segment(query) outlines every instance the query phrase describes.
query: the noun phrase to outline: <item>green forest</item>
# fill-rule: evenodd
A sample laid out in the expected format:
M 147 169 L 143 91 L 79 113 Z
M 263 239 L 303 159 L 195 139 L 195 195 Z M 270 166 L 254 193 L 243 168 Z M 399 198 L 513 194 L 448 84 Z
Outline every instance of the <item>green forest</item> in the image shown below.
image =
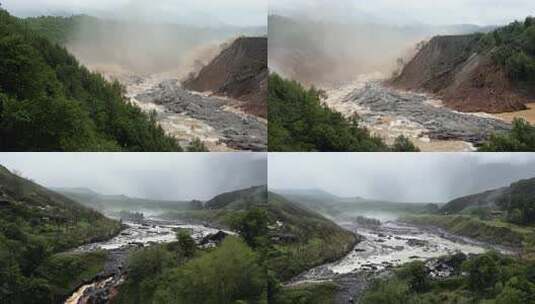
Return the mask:
M 505 68 L 510 79 L 516 82 L 527 82 L 533 84 L 535 81 L 535 17 L 527 17 L 524 22 L 516 21 L 506 26 L 498 29 L 483 36 L 480 42 L 481 49 L 492 51 L 492 55 L 494 60 Z
M 64 299 L 81 282 L 92 278 L 102 270 L 106 257 L 106 253 L 100 252 L 86 254 L 62 253 L 69 249 L 90 242 L 107 239 L 119 233 L 121 226 L 118 222 L 108 219 L 99 213 L 14 174 L 10 173 L 6 168 L 0 166 L 0 283 L 0 303 L 56 303 Z
M 479 149 L 480 152 L 535 152 L 535 126 L 533 126 L 528 122 L 523 119 L 516 118 L 513 122 L 513 127 L 511 131 L 503 134 L 493 134 Z
M 419 150 L 407 138 L 399 137 L 391 148 L 383 142 L 381 138 L 371 135 L 368 130 L 360 126 L 357 118 L 348 120 L 341 114 L 330 109 L 321 103 L 324 92 L 315 88 L 306 89 L 297 82 L 284 79 L 276 74 L 272 74 L 269 79 L 268 108 L 269 127 L 268 134 L 269 151 L 282 152 L 286 151 L 321 152 L 334 152 L 349 151 L 370 152 L 390 151 L 397 152 L 414 152 Z
M 11 16 L 7 11 L 0 9 L 0 108 L 0 148 L 4 151 L 181 151 L 180 147 L 173 138 L 166 136 L 162 128 L 157 125 L 155 114 L 147 115 L 137 107 L 127 102 L 124 97 L 124 88 L 117 82 L 110 83 L 99 74 L 93 73 L 81 65 L 65 48 L 51 42 L 47 38 L 60 42 L 63 35 L 57 28 L 41 29 L 39 34 L 33 30 L 37 21 L 30 22 Z
M 467 303 L 504 304 L 524 304 L 535 303 L 535 263 L 513 257 L 505 256 L 493 252 L 481 255 L 468 257 L 462 253 L 441 259 L 453 267 L 454 275 L 447 279 L 432 279 L 423 262 L 415 262 L 407 264 L 395 271 L 394 275 L 390 278 L 376 280 L 362 298 L 361 303 L 366 304 L 394 304 L 405 303 L 409 304 L 432 303 L 455 303 L 462 304 Z

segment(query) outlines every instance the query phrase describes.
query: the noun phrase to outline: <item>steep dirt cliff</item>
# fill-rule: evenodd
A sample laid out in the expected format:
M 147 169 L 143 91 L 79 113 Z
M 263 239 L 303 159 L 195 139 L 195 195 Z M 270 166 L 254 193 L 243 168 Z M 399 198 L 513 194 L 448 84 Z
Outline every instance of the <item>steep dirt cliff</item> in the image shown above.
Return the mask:
M 267 38 L 263 37 L 243 37 L 235 40 L 229 47 L 225 49 L 211 62 L 203 68 L 198 74 L 191 77 L 182 83 L 184 87 L 191 90 L 203 92 L 209 91 L 215 94 L 227 96 L 243 101 L 241 108 L 245 111 L 262 117 L 266 117 L 267 113 L 266 101 L 267 97 L 267 78 L 268 74 L 267 63 Z
M 402 89 L 435 93 L 444 101 L 445 105 L 456 110 L 466 112 L 483 112 L 494 113 L 518 111 L 526 109 L 525 103 L 535 100 L 535 96 L 527 96 L 520 92 L 508 78 L 503 68 L 495 63 L 491 57 L 492 51 L 479 52 L 480 33 L 469 35 L 447 36 L 438 36 L 433 38 L 425 44 L 412 60 L 406 65 L 400 75 L 391 81 L 394 86 Z

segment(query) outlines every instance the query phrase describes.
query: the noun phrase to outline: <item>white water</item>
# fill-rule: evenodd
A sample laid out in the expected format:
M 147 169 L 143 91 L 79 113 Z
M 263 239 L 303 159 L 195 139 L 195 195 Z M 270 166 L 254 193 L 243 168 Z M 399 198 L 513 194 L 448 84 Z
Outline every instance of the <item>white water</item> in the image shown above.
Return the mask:
M 144 247 L 151 244 L 166 243 L 172 242 L 176 240 L 176 234 L 175 230 L 178 228 L 187 229 L 191 231 L 191 235 L 194 240 L 200 240 L 210 234 L 216 233 L 220 230 L 200 225 L 181 225 L 175 224 L 163 225 L 159 224 L 153 225 L 143 225 L 131 223 L 125 223 L 128 227 L 115 237 L 105 242 L 100 242 L 84 245 L 76 249 L 75 251 L 90 251 L 100 249 L 109 250 L 116 249 L 133 244 L 142 244 Z M 229 234 L 233 232 L 224 231 Z
M 386 222 L 383 226 L 376 228 L 355 228 L 353 224 L 348 228 L 365 237 L 353 250 L 344 257 L 335 262 L 321 265 L 301 274 L 292 280 L 288 285 L 293 286 L 308 283 L 327 281 L 334 279 L 338 276 L 350 273 L 373 272 L 380 272 L 386 269 L 404 264 L 409 262 L 418 260 L 422 261 L 447 255 L 451 255 L 460 252 L 467 254 L 480 254 L 488 250 L 481 244 L 467 239 L 457 238 L 455 242 L 436 233 L 423 231 L 419 228 L 395 222 Z
M 487 249 L 475 244 L 455 242 L 429 232 L 422 232 L 419 228 L 408 226 L 401 226 L 392 222 L 388 222 L 381 231 L 366 229 L 359 229 L 358 233 L 366 239 L 358 244 L 355 249 L 365 251 L 356 251 L 354 250 L 341 260 L 328 266 L 334 273 L 341 274 L 367 269 L 366 265 L 374 265 L 379 270 L 384 270 L 387 265 L 397 266 L 411 261 L 418 260 L 424 261 L 428 259 L 462 252 L 466 254 L 479 254 L 484 253 Z M 421 246 L 408 245 L 409 240 L 426 243 Z M 379 234 L 387 235 L 381 238 Z

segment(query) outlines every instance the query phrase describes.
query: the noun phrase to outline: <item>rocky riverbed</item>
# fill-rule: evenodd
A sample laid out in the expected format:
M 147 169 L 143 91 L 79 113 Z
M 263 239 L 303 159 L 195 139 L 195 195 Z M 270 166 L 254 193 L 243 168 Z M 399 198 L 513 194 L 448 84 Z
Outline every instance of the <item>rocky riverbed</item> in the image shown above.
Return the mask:
M 363 76 L 352 83 L 327 91 L 328 98 L 325 102 L 330 107 L 348 116 L 358 115 L 361 119 L 363 124 L 376 134 L 384 138 L 387 142 L 391 142 L 400 135 L 409 136 L 422 150 L 439 151 L 468 151 L 473 150 L 474 145 L 480 145 L 490 134 L 511 130 L 511 125 L 490 115 L 457 112 L 443 106 L 440 100 L 435 99 L 429 95 L 398 90 L 385 86 L 380 79 L 367 76 Z M 450 145 L 444 144 L 444 142 L 451 143 Z
M 236 105 L 237 101 L 230 99 L 192 92 L 185 89 L 179 84 L 177 79 L 149 78 L 130 79 L 127 89 L 131 101 L 147 111 L 155 110 L 160 124 L 168 134 L 175 136 L 179 141 L 185 145 L 195 138 L 201 139 L 210 150 L 219 151 L 231 150 L 266 151 L 267 147 L 267 120 L 241 112 Z
M 331 281 L 336 283 L 339 287 L 335 297 L 335 303 L 352 303 L 352 298 L 355 302 L 373 279 L 382 276 L 387 276 L 394 267 L 416 260 L 427 261 L 431 269 L 435 269 L 431 275 L 439 277 L 447 275 L 447 267 L 443 265 L 433 265 L 434 261 L 442 256 L 460 253 L 468 254 L 480 254 L 486 251 L 489 247 L 477 242 L 447 234 L 435 232 L 430 230 L 422 230 L 417 227 L 393 221 L 389 221 L 380 226 L 368 227 L 360 227 L 352 223 L 344 223 L 343 226 L 362 236 L 363 240 L 345 257 L 333 263 L 325 264 L 312 269 L 296 277 L 286 284 L 290 287 L 308 283 Z
M 141 248 L 157 244 L 172 242 L 176 240 L 176 229 L 188 229 L 191 233 L 192 238 L 200 245 L 205 246 L 210 246 L 212 242 L 216 242 L 223 237 L 222 234 L 232 234 L 232 232 L 219 230 L 201 225 L 192 225 L 154 219 L 148 219 L 140 223 L 124 223 L 127 227 L 120 234 L 108 241 L 89 244 L 77 248 L 72 252 L 90 252 L 98 250 L 106 250 L 107 254 L 107 259 L 103 271 L 90 281 L 82 285 L 66 300 L 65 304 L 83 304 L 87 303 L 96 304 L 103 304 L 108 303 L 111 298 L 116 295 L 118 286 L 122 284 L 126 278 L 126 263 L 128 255 L 133 251 Z

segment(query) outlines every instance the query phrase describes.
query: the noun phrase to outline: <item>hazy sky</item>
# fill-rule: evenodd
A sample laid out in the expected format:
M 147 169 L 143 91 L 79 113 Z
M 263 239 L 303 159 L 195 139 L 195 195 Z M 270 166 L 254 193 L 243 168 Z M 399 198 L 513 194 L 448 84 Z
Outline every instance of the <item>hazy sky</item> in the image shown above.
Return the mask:
M 15 169 L 21 172 L 23 176 L 31 179 L 42 185 L 49 187 L 86 187 L 103 194 L 123 194 L 134 197 L 174 200 L 209 199 L 223 192 L 241 189 L 253 186 L 267 184 L 266 153 L 0 153 L 0 164 L 11 170 Z
M 329 16 L 333 17 L 342 22 L 344 18 L 351 17 L 368 21 L 376 21 L 388 23 L 400 23 L 404 24 L 417 23 L 432 24 L 436 25 L 455 24 L 497 25 L 509 23 L 517 19 L 523 19 L 529 15 L 535 15 L 535 1 L 530 0 L 407 0 L 323 0 L 270 0 L 270 13 L 289 14 L 303 13 L 318 18 Z
M 144 18 L 154 21 L 209 25 L 220 23 L 243 26 L 266 26 L 267 20 L 268 0 L 154 0 L 150 1 L 142 0 L 16 0 L 0 0 L 4 8 L 16 15 L 54 14 L 61 13 L 75 14 L 84 13 L 94 15 L 99 15 L 122 17 Z
M 445 202 L 458 197 L 504 186 L 523 178 L 535 177 L 535 154 L 498 153 L 494 154 L 476 153 L 418 153 L 414 154 L 392 153 L 275 153 L 268 156 L 268 180 L 270 189 L 321 189 L 343 197 L 360 197 L 402 202 Z

